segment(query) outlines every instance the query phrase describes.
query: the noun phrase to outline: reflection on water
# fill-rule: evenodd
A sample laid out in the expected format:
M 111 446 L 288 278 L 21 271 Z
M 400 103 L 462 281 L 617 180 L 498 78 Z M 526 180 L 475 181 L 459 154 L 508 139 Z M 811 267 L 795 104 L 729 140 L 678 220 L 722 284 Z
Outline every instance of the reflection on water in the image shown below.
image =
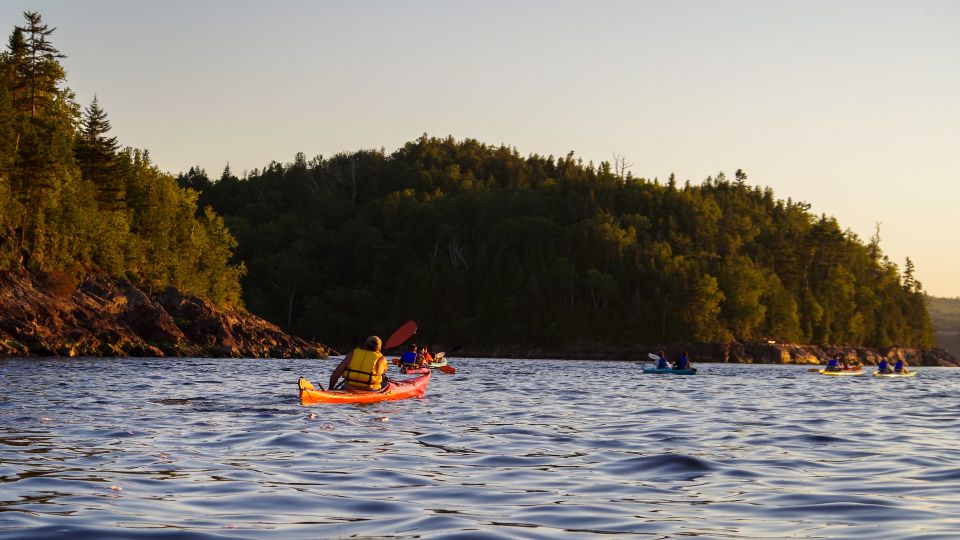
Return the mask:
M 697 377 L 642 375 L 634 362 L 451 360 L 458 374 L 435 373 L 424 399 L 357 406 L 300 406 L 295 398 L 298 374 L 324 381 L 335 362 L 309 360 L 149 359 L 13 360 L 0 360 L 0 538 L 202 538 L 421 537 L 550 538 L 620 533 L 653 538 L 696 536 L 715 538 L 955 538 L 960 530 L 960 461 L 955 450 L 959 434 L 957 391 L 960 371 L 928 368 L 912 379 L 836 378 L 819 376 L 800 366 L 701 365 Z

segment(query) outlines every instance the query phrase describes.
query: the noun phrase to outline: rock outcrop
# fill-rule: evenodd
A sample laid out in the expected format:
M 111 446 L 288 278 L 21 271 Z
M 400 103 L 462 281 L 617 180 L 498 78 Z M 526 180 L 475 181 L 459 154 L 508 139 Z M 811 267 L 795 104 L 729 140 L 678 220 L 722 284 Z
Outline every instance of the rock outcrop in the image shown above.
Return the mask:
M 172 288 L 151 294 L 131 285 L 96 274 L 76 278 L 60 273 L 0 272 L 0 356 L 183 356 L 206 357 L 326 357 L 330 351 L 326 346 L 287 335 L 275 325 L 243 311 L 220 309 L 205 301 Z

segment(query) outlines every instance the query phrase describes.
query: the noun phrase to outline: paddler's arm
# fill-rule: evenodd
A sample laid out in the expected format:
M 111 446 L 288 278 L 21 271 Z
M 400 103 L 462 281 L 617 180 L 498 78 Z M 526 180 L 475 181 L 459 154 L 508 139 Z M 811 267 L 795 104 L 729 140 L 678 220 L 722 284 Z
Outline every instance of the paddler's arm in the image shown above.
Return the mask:
M 349 364 L 350 360 L 352 356 L 352 351 L 345 356 L 345 357 L 337 366 L 334 370 L 330 377 L 328 388 L 333 389 L 342 375 L 344 371 Z
M 374 368 L 377 375 L 383 375 L 388 371 L 389 364 L 386 357 L 381 356 L 377 361 Z

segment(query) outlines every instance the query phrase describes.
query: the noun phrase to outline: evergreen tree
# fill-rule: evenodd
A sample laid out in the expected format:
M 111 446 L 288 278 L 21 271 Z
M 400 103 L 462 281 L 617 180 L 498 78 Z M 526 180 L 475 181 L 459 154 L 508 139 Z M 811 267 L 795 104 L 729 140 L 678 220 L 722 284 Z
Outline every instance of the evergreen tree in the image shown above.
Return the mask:
M 79 132 L 74 149 L 76 160 L 84 180 L 93 184 L 96 190 L 98 201 L 103 209 L 118 210 L 124 208 L 125 193 L 123 180 L 118 170 L 117 157 L 119 146 L 116 137 L 108 137 L 107 133 L 112 129 L 106 113 L 101 107 L 96 96 L 84 111 Z

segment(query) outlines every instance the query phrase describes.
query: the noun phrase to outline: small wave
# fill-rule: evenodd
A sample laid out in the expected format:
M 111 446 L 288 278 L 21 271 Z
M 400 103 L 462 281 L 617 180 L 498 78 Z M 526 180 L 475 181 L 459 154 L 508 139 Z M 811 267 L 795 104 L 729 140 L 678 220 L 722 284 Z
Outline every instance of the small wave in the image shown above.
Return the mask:
M 657 455 L 629 458 L 606 464 L 602 468 L 607 474 L 647 477 L 702 475 L 716 470 L 717 466 L 708 461 L 692 456 L 684 454 L 663 454 Z

